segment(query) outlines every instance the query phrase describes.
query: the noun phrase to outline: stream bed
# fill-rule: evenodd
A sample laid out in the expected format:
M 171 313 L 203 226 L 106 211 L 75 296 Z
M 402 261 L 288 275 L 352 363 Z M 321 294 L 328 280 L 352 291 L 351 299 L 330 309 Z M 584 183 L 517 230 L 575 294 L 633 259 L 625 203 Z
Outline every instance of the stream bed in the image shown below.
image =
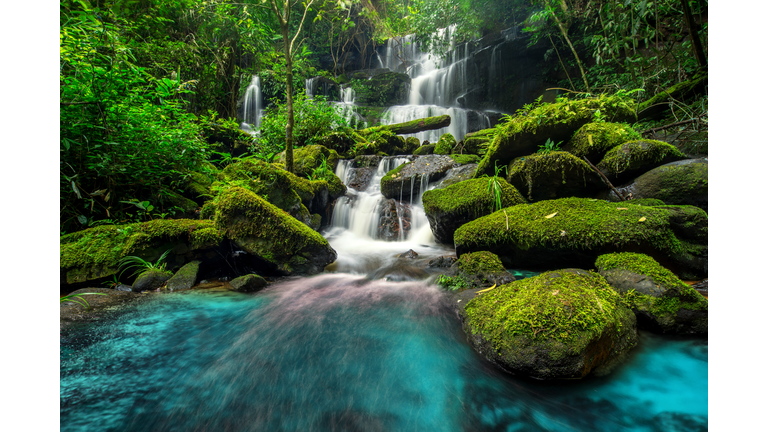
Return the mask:
M 66 328 L 61 334 L 60 421 L 62 431 L 597 431 L 707 431 L 708 415 L 708 344 L 706 338 L 689 338 L 640 333 L 639 344 L 623 364 L 606 377 L 591 376 L 579 381 L 541 382 L 518 378 L 501 371 L 473 351 L 440 289 L 423 281 L 388 282 L 343 272 L 281 281 L 254 295 L 215 289 L 158 294 L 112 310 L 103 319 Z

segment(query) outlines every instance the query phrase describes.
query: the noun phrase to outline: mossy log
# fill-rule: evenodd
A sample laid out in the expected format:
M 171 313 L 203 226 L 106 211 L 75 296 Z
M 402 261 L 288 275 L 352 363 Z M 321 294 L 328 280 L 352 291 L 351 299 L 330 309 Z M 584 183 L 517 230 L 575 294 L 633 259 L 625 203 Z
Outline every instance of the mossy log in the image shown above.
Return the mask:
M 437 116 L 418 119 L 407 122 L 388 125 L 382 125 L 369 128 L 358 131 L 362 136 L 386 130 L 398 135 L 418 133 L 424 131 L 442 129 L 440 128 L 448 127 L 451 123 L 451 119 L 449 115 L 440 115 L 442 116 Z
M 675 100 L 680 101 L 688 98 L 697 93 L 702 94 L 708 82 L 708 75 L 706 71 L 699 71 L 689 80 L 678 83 L 668 88 L 642 103 L 638 107 L 638 120 L 641 121 L 650 118 L 658 118 L 665 112 L 670 109 L 671 104 L 670 101 Z

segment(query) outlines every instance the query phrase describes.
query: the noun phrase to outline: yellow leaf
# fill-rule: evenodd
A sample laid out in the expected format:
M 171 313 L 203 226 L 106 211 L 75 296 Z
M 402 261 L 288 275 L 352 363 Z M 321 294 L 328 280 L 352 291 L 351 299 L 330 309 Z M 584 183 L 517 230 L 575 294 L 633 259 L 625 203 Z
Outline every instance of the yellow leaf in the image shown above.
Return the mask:
M 587 135 L 588 141 L 590 146 L 594 145 L 593 143 L 592 136 L 593 135 L 589 134 Z
M 549 215 L 545 216 L 545 218 L 550 219 L 554 217 L 558 212 L 554 212 L 556 213 L 553 213 Z
M 478 291 L 477 294 L 482 293 L 493 289 L 497 286 L 496 285 L 495 283 L 492 287 L 482 290 Z
M 640 222 L 644 222 L 646 220 L 646 216 L 645 218 L 644 216 L 640 218 L 639 221 Z
M 628 210 L 628 208 L 617 208 L 617 210 Z

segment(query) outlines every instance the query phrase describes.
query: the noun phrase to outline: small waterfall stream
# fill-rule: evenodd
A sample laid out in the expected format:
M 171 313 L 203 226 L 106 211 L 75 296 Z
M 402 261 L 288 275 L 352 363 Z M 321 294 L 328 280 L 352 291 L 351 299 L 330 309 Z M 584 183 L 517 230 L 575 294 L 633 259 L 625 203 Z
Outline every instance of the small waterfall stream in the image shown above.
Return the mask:
M 263 106 L 260 79 L 257 75 L 253 75 L 251 81 L 244 94 L 242 108 L 243 114 L 241 126 L 241 129 L 252 134 L 260 127 L 261 119 L 263 115 Z

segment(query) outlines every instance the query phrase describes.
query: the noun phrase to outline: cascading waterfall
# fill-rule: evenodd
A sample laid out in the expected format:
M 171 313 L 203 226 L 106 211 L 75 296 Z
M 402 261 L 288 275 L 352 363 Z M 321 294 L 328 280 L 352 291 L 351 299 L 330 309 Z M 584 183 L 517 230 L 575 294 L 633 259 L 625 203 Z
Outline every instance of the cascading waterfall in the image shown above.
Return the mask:
M 260 79 L 257 75 L 253 75 L 250 84 L 246 89 L 243 101 L 243 120 L 240 126 L 242 130 L 253 134 L 260 126 L 261 119 L 263 114 L 262 95 L 260 85 Z
M 458 99 L 469 92 L 472 77 L 477 74 L 476 67 L 471 60 L 468 43 L 455 46 L 454 25 L 441 30 L 439 34 L 450 47 L 449 51 L 445 59 L 436 58 L 428 53 L 422 52 L 413 35 L 388 39 L 384 57 L 379 56 L 382 66 L 397 71 L 405 69 L 412 79 L 409 97 L 409 105 L 389 107 L 385 113 L 382 123 L 393 124 L 430 116 L 446 114 L 451 116 L 452 121 L 450 126 L 442 129 L 411 134 L 420 140 L 437 141 L 442 134 L 451 133 L 457 140 L 461 140 L 471 130 L 478 130 L 490 126 L 490 121 L 486 114 L 472 111 L 473 115 L 480 118 L 475 122 L 468 121 L 470 111 L 460 107 Z

